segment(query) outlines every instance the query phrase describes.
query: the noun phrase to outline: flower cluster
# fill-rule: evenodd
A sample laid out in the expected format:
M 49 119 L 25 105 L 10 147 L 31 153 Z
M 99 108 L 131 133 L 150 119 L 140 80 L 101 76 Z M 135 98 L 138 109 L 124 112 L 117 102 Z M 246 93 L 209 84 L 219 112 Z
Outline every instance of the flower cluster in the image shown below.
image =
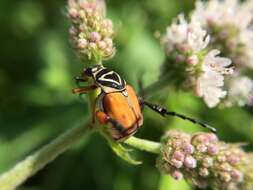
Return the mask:
M 177 73 L 181 73 L 183 79 L 181 80 L 180 85 L 188 89 L 195 89 L 196 95 L 203 98 L 206 103 L 209 107 L 215 107 L 226 94 L 226 91 L 221 88 L 224 86 L 224 75 L 232 75 L 233 69 L 229 67 L 231 63 L 230 59 L 219 56 L 220 51 L 216 49 L 209 50 L 207 46 L 210 44 L 210 37 L 205 30 L 201 27 L 200 23 L 193 20 L 187 22 L 182 14 L 167 28 L 166 35 L 161 39 L 168 57 L 164 65 L 165 69 L 163 75 L 170 75 L 171 72 Z M 180 78 L 180 74 L 175 77 Z
M 245 82 L 252 79 L 245 79 L 248 72 L 253 69 L 253 30 L 252 26 L 253 16 L 253 3 L 249 0 L 242 3 L 238 0 L 213 0 L 205 2 L 201 1 L 197 1 L 195 10 L 191 13 L 191 19 L 195 21 L 200 23 L 202 27 L 206 29 L 210 33 L 211 37 L 211 41 L 210 45 L 214 48 L 219 48 L 224 56 L 228 57 L 232 60 L 235 71 L 235 75 L 227 78 L 228 82 L 226 87 L 229 94 L 228 98 L 225 105 L 239 105 L 252 104 L 252 94 L 253 88 L 251 87 L 247 92 L 243 89 L 238 85 L 238 81 L 235 81 L 238 79 Z M 238 91 L 243 90 L 242 93 Z M 246 83 L 252 83 L 251 81 Z M 239 96 L 238 94 L 244 94 Z M 235 90 L 237 91 L 235 94 Z
M 93 61 L 97 63 L 103 59 L 107 59 L 111 58 L 114 54 L 115 50 L 112 39 L 114 34 L 113 29 L 113 25 L 111 20 L 105 18 L 105 7 L 100 1 L 94 2 L 87 0 L 68 0 L 68 16 L 72 24 L 71 28 L 69 29 L 70 39 L 71 43 L 78 53 L 82 59 L 87 60 L 87 59 Z
M 214 189 L 243 190 L 249 190 L 253 188 L 253 167 L 250 163 L 252 156 L 251 154 L 247 154 L 240 148 L 240 144 L 227 144 L 218 140 L 217 136 L 211 133 L 200 133 L 192 135 L 177 131 L 169 131 L 163 139 L 163 145 L 160 156 L 157 161 L 157 166 L 159 170 L 174 177 L 175 179 L 179 180 L 183 178 L 187 179 L 200 188 L 204 188 L 211 185 Z

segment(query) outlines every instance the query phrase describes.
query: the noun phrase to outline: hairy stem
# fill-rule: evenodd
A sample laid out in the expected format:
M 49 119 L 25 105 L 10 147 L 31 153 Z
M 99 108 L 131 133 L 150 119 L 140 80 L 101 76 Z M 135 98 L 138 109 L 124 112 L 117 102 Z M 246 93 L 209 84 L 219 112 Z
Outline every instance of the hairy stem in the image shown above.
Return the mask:
M 43 147 L 17 164 L 11 169 L 5 173 L 0 176 L 0 190 L 13 190 L 21 184 L 28 178 L 35 174 L 38 171 L 44 167 L 65 151 L 72 145 L 90 133 L 91 131 L 89 127 L 90 123 L 87 124 L 79 127 L 73 128 L 67 131 L 48 144 Z
M 161 145 L 160 143 L 148 140 L 140 139 L 133 136 L 124 141 L 124 143 L 129 145 L 137 149 L 148 152 L 158 154 L 160 153 Z

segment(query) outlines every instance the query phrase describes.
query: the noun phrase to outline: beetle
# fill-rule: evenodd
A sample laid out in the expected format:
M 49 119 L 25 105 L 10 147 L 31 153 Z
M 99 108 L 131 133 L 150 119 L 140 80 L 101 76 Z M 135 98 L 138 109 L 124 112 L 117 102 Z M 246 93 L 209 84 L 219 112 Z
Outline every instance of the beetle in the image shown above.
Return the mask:
M 142 97 L 138 97 L 135 92 L 132 86 L 126 83 L 126 81 L 116 72 L 105 67 L 101 65 L 96 65 L 87 68 L 82 72 L 81 76 L 75 78 L 77 83 L 82 82 L 86 82 L 88 77 L 92 78 L 93 84 L 83 87 L 78 87 L 73 89 L 72 92 L 82 94 L 96 89 L 100 89 L 100 93 L 96 100 L 93 110 L 93 123 L 96 119 L 102 124 L 109 124 L 109 133 L 114 140 L 118 141 L 122 141 L 126 139 L 135 133 L 142 126 L 143 122 L 142 108 L 145 106 L 165 117 L 166 115 L 176 116 L 182 119 L 187 120 L 200 125 L 203 127 L 207 128 L 213 132 L 216 132 L 216 129 L 208 125 L 186 116 L 175 112 L 168 111 L 164 108 L 158 105 L 145 101 Z

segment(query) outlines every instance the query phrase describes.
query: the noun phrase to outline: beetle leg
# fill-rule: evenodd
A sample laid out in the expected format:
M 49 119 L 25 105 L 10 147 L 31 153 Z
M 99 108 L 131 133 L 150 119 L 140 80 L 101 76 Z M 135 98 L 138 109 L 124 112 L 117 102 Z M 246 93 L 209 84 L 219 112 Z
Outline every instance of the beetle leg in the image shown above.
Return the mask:
M 82 82 L 86 82 L 89 80 L 85 77 L 81 76 L 78 76 L 74 78 L 77 86 L 80 87 L 81 87 L 80 83 Z
M 199 121 L 193 118 L 186 116 L 182 114 L 170 111 L 168 111 L 164 108 L 159 105 L 154 104 L 147 102 L 143 100 L 142 101 L 143 105 L 145 105 L 154 111 L 158 113 L 164 117 L 167 115 L 174 116 L 178 117 L 182 119 L 187 120 L 191 122 L 199 125 L 210 130 L 211 132 L 216 133 L 217 131 L 216 129 L 210 126 L 209 125 Z
M 90 85 L 92 86 L 80 87 L 72 89 L 72 93 L 78 93 L 78 94 L 82 93 L 86 93 L 97 88 L 97 86 L 95 85 Z

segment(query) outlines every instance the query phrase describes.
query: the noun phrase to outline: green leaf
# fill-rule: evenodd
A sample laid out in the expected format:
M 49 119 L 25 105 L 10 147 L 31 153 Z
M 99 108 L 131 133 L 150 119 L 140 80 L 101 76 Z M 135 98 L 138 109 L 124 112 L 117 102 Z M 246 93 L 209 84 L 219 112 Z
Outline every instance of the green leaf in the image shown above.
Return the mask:
M 108 133 L 108 130 L 107 132 L 106 127 L 102 128 L 100 128 L 99 133 L 100 131 L 101 135 L 105 137 L 105 138 L 108 142 L 114 153 L 124 160 L 131 164 L 136 165 L 142 164 L 142 162 L 140 161 L 136 161 L 138 160 L 133 159 L 129 153 L 130 151 L 131 153 L 132 149 L 128 149 L 123 146 L 119 143 L 112 139 Z
M 137 161 L 133 159 L 129 153 L 131 150 L 132 149 L 127 149 L 123 146 L 115 141 L 108 137 L 107 139 L 109 144 L 114 152 L 115 153 L 121 158 L 131 164 L 136 165 L 142 164 L 142 162 L 141 161 Z

